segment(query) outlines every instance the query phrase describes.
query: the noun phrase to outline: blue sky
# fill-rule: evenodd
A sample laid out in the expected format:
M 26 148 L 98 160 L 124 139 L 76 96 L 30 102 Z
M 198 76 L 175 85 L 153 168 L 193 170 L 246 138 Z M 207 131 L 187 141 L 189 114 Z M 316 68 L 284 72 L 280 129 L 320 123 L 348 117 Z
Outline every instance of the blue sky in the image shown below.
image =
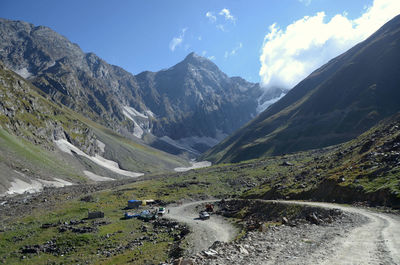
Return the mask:
M 225 72 L 230 76 L 238 75 L 254 82 L 262 81 L 265 85 L 292 86 L 313 68 L 357 42 L 370 33 L 364 30 L 362 34 L 339 49 L 323 51 L 329 55 L 321 57 L 320 62 L 296 62 L 301 69 L 304 65 L 305 70 L 295 75 L 289 67 L 281 68 L 277 66 L 280 59 L 280 53 L 286 54 L 287 65 L 293 65 L 293 56 L 281 47 L 293 47 L 289 45 L 290 39 L 295 39 L 291 43 L 297 42 L 302 30 L 306 32 L 314 31 L 316 23 L 328 25 L 332 18 L 338 15 L 353 23 L 378 2 L 389 2 L 392 6 L 397 0 L 304 0 L 204 0 L 200 1 L 188 0 L 156 0 L 130 1 L 126 0 L 114 1 L 99 0 L 93 1 L 72 0 L 66 1 L 42 0 L 1 0 L 0 5 L 0 17 L 16 20 L 22 20 L 38 25 L 48 26 L 77 44 L 86 52 L 93 52 L 108 62 L 122 67 L 135 74 L 145 70 L 157 71 L 171 66 L 179 62 L 189 53 L 193 51 L 211 59 Z M 302 50 L 320 53 L 320 47 L 315 51 L 315 41 L 307 47 L 297 47 L 296 54 Z M 289 31 L 291 24 L 295 30 L 299 28 L 297 36 Z M 389 19 L 397 9 L 386 15 Z M 328 36 L 325 42 L 329 43 L 333 36 Z M 272 30 L 280 34 L 271 35 Z M 268 35 L 270 43 L 264 41 Z M 284 77 L 279 77 L 279 73 L 285 73 Z M 343 44 L 343 38 L 337 41 Z M 298 21 L 303 21 L 303 28 Z M 310 17 L 315 19 L 313 24 Z

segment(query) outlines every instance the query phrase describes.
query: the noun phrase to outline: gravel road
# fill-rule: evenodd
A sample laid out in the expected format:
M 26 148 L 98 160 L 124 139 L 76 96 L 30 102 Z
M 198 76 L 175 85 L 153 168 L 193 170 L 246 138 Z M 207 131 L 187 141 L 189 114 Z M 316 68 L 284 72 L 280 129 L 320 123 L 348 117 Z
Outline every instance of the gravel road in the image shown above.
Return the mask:
M 202 201 L 182 205 L 171 208 L 169 217 L 178 221 L 187 223 L 193 230 L 190 240 L 193 245 L 190 254 L 199 253 L 190 258 L 197 264 L 314 264 L 351 264 L 355 265 L 362 264 L 400 264 L 400 216 L 373 211 L 366 209 L 327 203 L 282 201 L 274 201 L 280 203 L 290 203 L 320 207 L 341 209 L 344 213 L 343 218 L 329 225 L 314 225 L 306 224 L 294 227 L 282 226 L 264 232 L 252 231 L 238 242 L 224 243 L 211 249 L 211 255 L 204 252 L 197 253 L 205 249 L 217 240 L 226 242 L 233 238 L 236 230 L 224 219 L 213 216 L 210 220 L 204 221 L 196 220 L 195 206 L 204 202 Z
M 354 229 L 345 237 L 337 237 L 332 243 L 332 249 L 326 249 L 326 259 L 319 264 L 400 264 L 400 217 L 398 216 L 375 212 L 360 208 L 348 207 L 326 203 L 304 202 L 296 202 L 305 205 L 309 205 L 330 208 L 336 208 L 349 213 L 361 215 L 369 219 L 366 223 Z
M 200 220 L 196 207 L 204 203 L 213 202 L 215 201 L 199 201 L 195 202 L 192 202 L 172 207 L 168 207 L 169 211 L 164 217 L 188 224 L 192 233 L 188 237 L 189 247 L 186 254 L 189 255 L 199 252 L 208 248 L 216 241 L 227 242 L 232 240 L 236 236 L 238 229 L 236 228 L 224 218 L 220 216 L 212 215 L 210 219 L 206 220 Z

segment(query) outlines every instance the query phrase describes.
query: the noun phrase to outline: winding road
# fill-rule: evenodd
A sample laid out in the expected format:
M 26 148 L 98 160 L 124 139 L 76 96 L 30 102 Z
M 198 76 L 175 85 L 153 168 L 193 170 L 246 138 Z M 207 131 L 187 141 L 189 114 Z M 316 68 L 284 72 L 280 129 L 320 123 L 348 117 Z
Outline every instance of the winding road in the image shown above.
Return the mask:
M 211 202 L 215 202 L 215 200 L 208 201 L 198 201 L 172 207 L 168 207 L 169 211 L 165 216 L 176 221 L 188 224 L 192 232 L 188 238 L 189 245 L 188 254 L 194 254 L 208 248 L 216 241 L 227 242 L 233 240 L 238 231 L 234 226 L 223 217 L 213 215 L 209 220 L 200 220 L 196 207 L 201 204 Z
M 314 202 L 282 201 L 278 200 L 273 202 L 282 203 L 296 204 L 335 209 L 339 209 L 348 213 L 361 215 L 367 218 L 367 222 L 360 226 L 355 228 L 343 237 L 339 236 L 328 244 L 328 248 L 319 250 L 321 252 L 313 255 L 306 256 L 306 260 L 303 260 L 299 263 L 306 264 L 395 264 L 400 264 L 400 216 L 372 211 L 365 209 L 335 204 Z M 190 236 L 189 241 L 191 251 L 187 254 L 193 254 L 208 248 L 216 240 L 226 242 L 232 240 L 235 236 L 237 232 L 236 228 L 223 218 L 219 216 L 212 216 L 210 220 L 203 221 L 197 219 L 197 212 L 195 209 L 198 205 L 209 201 L 197 201 L 169 208 L 170 212 L 166 217 L 188 224 L 191 228 L 193 232 Z M 321 260 L 321 253 L 324 258 Z M 269 261 L 265 264 L 272 264 Z
M 362 215 L 368 218 L 368 222 L 361 226 L 356 228 L 352 231 L 344 238 L 338 237 L 332 244 L 331 254 L 320 264 L 400 264 L 400 217 L 398 216 L 375 212 L 361 208 L 349 207 L 334 204 L 310 202 L 293 202 L 300 204 L 328 208 L 334 208 L 339 209 L 345 212 Z

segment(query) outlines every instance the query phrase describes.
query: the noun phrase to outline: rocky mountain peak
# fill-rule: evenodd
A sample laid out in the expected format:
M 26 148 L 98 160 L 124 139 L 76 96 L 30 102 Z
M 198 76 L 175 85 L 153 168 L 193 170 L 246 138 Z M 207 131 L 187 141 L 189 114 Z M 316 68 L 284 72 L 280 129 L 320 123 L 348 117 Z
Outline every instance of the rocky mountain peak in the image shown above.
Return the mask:
M 185 67 L 192 67 L 206 69 L 210 71 L 222 72 L 220 70 L 212 61 L 206 58 L 196 54 L 195 52 L 190 52 L 192 53 L 188 54 L 182 62 L 177 64 L 177 65 Z

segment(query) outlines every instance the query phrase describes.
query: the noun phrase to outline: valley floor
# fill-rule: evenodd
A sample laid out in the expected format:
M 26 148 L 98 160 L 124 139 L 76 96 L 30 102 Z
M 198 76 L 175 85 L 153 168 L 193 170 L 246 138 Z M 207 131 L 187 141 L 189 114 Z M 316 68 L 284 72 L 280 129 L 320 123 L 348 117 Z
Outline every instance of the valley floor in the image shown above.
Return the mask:
M 71 186 L 55 189 L 46 189 L 39 193 L 18 195 L 13 197 L 1 197 L 0 202 L 0 235 L 7 236 L 7 240 L 0 241 L 0 245 L 12 249 L 12 253 L 3 253 L 3 263 L 19 257 L 24 247 L 32 245 L 36 238 L 43 235 L 42 223 L 49 222 L 78 220 L 87 215 L 87 209 L 96 209 L 100 206 L 105 211 L 107 223 L 97 232 L 85 234 L 92 239 L 92 249 L 107 247 L 103 251 L 117 250 L 97 243 L 96 239 L 107 235 L 111 237 L 100 241 L 118 243 L 117 247 L 124 243 L 112 238 L 127 234 L 160 236 L 159 232 L 139 221 L 127 221 L 121 220 L 126 200 L 133 195 L 154 197 L 161 192 L 168 192 L 161 196 L 170 198 L 166 217 L 188 225 L 192 232 L 181 243 L 182 237 L 177 241 L 160 237 L 159 242 L 151 242 L 141 248 L 148 258 L 139 260 L 142 254 L 138 252 L 131 257 L 124 259 L 129 251 L 119 254 L 115 252 L 115 264 L 124 264 L 130 260 L 134 264 L 147 264 L 151 257 L 155 261 L 172 261 L 164 246 L 169 243 L 186 248 L 185 258 L 198 264 L 400 264 L 400 216 L 369 209 L 328 203 L 291 201 L 237 200 L 251 202 L 271 202 L 281 205 L 299 205 L 341 210 L 342 214 L 318 225 L 307 222 L 280 224 L 285 222 L 265 221 L 268 225 L 266 229 L 249 231 L 245 233 L 231 223 L 235 222 L 215 214 L 208 220 L 198 220 L 198 211 L 204 207 L 205 197 L 197 196 L 197 200 L 180 204 L 181 199 L 187 193 L 186 201 L 195 200 L 194 189 L 204 182 L 195 183 L 196 185 L 185 184 L 178 176 L 176 180 L 171 177 L 145 181 L 138 179 L 131 179 L 123 181 L 112 181 L 89 185 Z M 63 238 L 55 226 L 47 230 L 48 236 L 39 240 L 45 241 Z M 25 263 L 36 260 L 41 264 L 41 255 L 29 254 Z M 71 259 L 64 259 L 67 263 L 85 252 L 77 249 L 71 252 Z M 13 235 L 26 231 L 31 231 L 26 240 Z M 153 248 L 163 246 L 160 250 L 161 256 L 154 258 Z M 90 193 L 94 200 L 90 202 L 83 201 L 81 197 Z M 111 257 L 101 254 L 99 261 L 111 261 Z M 189 172 L 186 178 L 194 181 L 192 174 L 198 174 Z M 63 259 L 57 255 L 48 256 L 55 260 Z M 124 226 L 129 226 L 121 234 L 117 233 Z M 10 242 L 19 243 L 18 247 L 9 246 Z M 80 238 L 80 234 L 74 235 L 70 238 Z M 88 255 L 97 255 L 89 251 Z

